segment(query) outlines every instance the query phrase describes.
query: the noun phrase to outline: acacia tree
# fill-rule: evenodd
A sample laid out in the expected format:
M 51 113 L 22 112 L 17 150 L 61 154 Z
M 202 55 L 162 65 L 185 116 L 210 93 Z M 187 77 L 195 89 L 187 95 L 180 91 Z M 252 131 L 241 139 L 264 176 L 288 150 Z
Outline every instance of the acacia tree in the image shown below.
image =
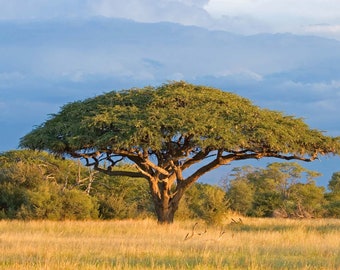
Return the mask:
M 260 108 L 254 105 L 250 101 L 235 94 L 208 87 L 189 84 L 185 82 L 172 82 L 156 87 L 135 88 L 128 90 L 114 91 L 81 101 L 70 103 L 62 107 L 60 111 L 21 139 L 20 146 L 26 148 L 45 150 L 61 155 L 67 155 L 84 159 L 87 166 L 93 166 L 94 169 L 109 175 L 125 175 L 131 177 L 143 177 L 148 181 L 159 223 L 171 223 L 184 192 L 204 174 L 221 166 L 237 160 L 254 159 L 269 157 L 290 160 L 312 161 L 320 155 L 337 153 L 339 149 L 339 139 L 326 136 L 321 132 L 310 128 L 301 120 L 278 112 Z M 122 171 L 115 165 L 122 161 L 135 163 L 136 171 Z

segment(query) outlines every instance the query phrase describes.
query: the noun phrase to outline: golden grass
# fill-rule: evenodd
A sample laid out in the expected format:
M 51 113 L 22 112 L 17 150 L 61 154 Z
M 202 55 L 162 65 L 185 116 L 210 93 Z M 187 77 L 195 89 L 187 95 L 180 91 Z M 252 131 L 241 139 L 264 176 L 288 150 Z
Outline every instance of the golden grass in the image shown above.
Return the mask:
M 221 227 L 208 227 L 207 232 L 201 235 L 196 234 L 188 240 L 184 240 L 186 233 L 192 233 L 193 221 L 177 221 L 173 225 L 159 226 L 155 220 L 95 221 L 68 221 L 64 222 L 38 221 L 23 222 L 19 221 L 0 221 L 0 269 L 215 269 L 340 269 L 340 220 L 288 220 L 266 219 L 244 219 L 243 224 L 225 225 Z M 206 230 L 202 222 L 196 227 L 196 233 L 202 233 Z

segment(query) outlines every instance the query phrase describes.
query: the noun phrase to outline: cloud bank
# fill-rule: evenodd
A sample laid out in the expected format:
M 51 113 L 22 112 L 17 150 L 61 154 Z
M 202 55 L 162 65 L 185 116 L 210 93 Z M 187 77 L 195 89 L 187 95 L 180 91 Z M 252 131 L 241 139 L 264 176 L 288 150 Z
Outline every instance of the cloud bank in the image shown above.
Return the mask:
M 0 20 L 32 20 L 71 18 L 89 18 L 99 16 L 110 18 L 124 18 L 142 22 L 173 22 L 185 25 L 194 25 L 210 29 L 230 31 L 236 33 L 247 34 L 288 32 L 298 34 L 317 35 L 332 38 L 340 39 L 340 17 L 337 12 L 340 8 L 340 2 L 336 0 L 279 0 L 275 1 L 269 0 L 240 0 L 236 1 L 210 0 L 129 0 L 122 1 L 116 0 L 75 0 L 71 1 L 63 0 L 33 0 L 29 1 L 23 0 L 0 0 Z
M 340 7 L 340 2 L 336 0 L 284 0 L 275 1 L 267 0 L 259 0 L 255 1 L 251 0 L 231 1 L 215 0 L 211 0 L 204 6 L 210 15 L 218 19 L 222 22 L 232 22 L 234 27 L 240 29 L 243 33 L 253 34 L 257 32 L 280 32 L 303 33 L 309 33 L 323 35 L 331 34 L 325 29 L 318 29 L 318 31 L 313 31 L 314 25 L 320 25 L 327 24 L 330 26 L 336 26 L 340 24 L 340 19 L 338 11 Z M 340 32 L 336 27 L 336 35 Z M 333 35 L 335 29 L 333 27 Z

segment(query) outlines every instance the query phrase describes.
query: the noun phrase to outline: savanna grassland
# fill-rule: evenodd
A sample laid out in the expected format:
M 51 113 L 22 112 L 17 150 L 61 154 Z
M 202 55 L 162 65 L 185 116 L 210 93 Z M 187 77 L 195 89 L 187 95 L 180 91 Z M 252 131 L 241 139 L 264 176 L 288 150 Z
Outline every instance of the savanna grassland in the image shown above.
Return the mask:
M 193 232 L 194 221 L 178 221 L 171 225 L 158 225 L 156 221 L 150 219 L 137 221 L 133 220 L 115 221 L 65 221 L 61 222 L 45 221 L 0 221 L 0 269 L 328 269 L 340 269 L 340 220 L 323 220 L 255 219 L 245 218 L 242 223 L 232 223 L 228 220 L 224 226 L 206 226 L 200 221 Z

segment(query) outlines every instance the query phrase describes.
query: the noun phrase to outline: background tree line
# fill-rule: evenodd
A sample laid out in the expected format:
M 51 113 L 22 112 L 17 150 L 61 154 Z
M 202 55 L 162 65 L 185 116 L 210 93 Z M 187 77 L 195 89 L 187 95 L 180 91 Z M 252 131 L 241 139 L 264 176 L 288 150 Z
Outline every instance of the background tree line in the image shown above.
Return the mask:
M 125 176 L 118 176 L 114 177 L 96 172 L 72 160 L 64 160 L 43 152 L 23 150 L 5 152 L 0 155 L 0 219 L 47 219 L 54 220 L 77 219 L 111 219 L 142 218 L 154 215 L 153 204 L 147 181 L 141 178 L 136 180 Z M 318 173 L 307 170 L 296 163 L 274 163 L 265 168 L 243 167 L 234 169 L 232 174 L 224 180 L 222 186 L 213 186 L 208 184 L 196 183 L 190 188 L 181 202 L 176 217 L 180 219 L 193 218 L 203 219 L 209 223 L 217 223 L 224 219 L 230 209 L 244 215 L 258 217 L 340 217 L 340 172 L 334 173 L 329 183 L 329 191 L 322 187 L 317 186 L 314 180 Z M 120 169 L 130 171 L 135 169 L 131 166 L 125 165 Z
M 317 172 L 308 170 L 304 168 L 297 163 L 291 162 L 284 163 L 274 163 L 270 164 L 265 168 L 256 168 L 249 166 L 234 169 L 229 179 L 224 180 L 227 192 L 227 196 L 230 200 L 231 209 L 244 215 L 258 217 L 286 217 L 299 218 L 340 217 L 340 172 L 334 173 L 328 185 L 328 191 L 322 186 L 317 186 L 314 179 L 321 175 Z

